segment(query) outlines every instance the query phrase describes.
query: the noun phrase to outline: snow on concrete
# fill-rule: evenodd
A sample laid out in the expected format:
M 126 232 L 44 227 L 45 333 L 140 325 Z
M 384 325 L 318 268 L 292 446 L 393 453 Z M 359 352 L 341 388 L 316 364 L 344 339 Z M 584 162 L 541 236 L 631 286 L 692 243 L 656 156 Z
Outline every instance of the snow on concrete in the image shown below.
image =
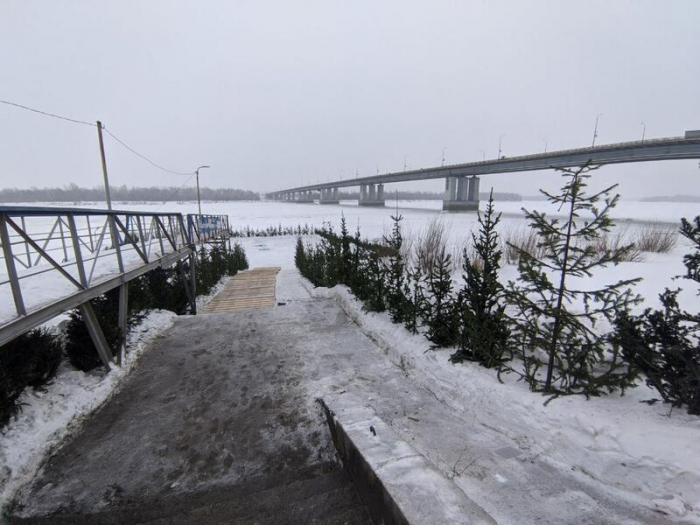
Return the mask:
M 128 350 L 126 362 L 122 367 L 114 366 L 111 372 L 107 373 L 100 369 L 86 373 L 75 369 L 67 362 L 63 363 L 53 381 L 42 390 L 25 389 L 19 401 L 22 405 L 22 410 L 15 419 L 10 422 L 0 437 L 0 509 L 8 502 L 14 492 L 34 476 L 46 456 L 78 428 L 88 415 L 105 403 L 120 387 L 133 369 L 138 366 L 139 358 L 152 340 L 172 324 L 175 314 L 169 311 L 155 310 L 149 312 L 141 324 L 133 329 L 128 336 Z
M 128 335 L 126 364 L 121 367 L 114 366 L 111 372 L 107 373 L 100 369 L 86 373 L 75 369 L 67 362 L 62 363 L 56 377 L 42 390 L 26 388 L 19 400 L 23 408 L 15 419 L 11 420 L 0 437 L 0 507 L 1 509 L 17 490 L 34 476 L 46 456 L 75 431 L 88 416 L 114 395 L 131 372 L 138 364 L 140 357 L 151 342 L 170 326 L 176 316 L 173 312 L 162 310 L 151 310 L 145 317 Z M 225 285 L 229 278 L 224 276 L 209 294 L 197 297 L 197 308 L 203 308 Z
M 324 397 L 323 402 L 332 418 L 336 445 L 346 466 L 355 478 L 360 493 L 368 493 L 376 499 L 385 499 L 378 492 L 384 491 L 405 517 L 407 522 L 413 525 L 431 525 L 436 523 L 496 525 L 496 521 L 445 477 L 440 474 L 427 460 L 404 441 L 371 409 L 363 406 L 363 401 L 349 394 Z M 371 474 L 365 471 L 364 462 L 371 470 Z M 358 453 L 350 452 L 348 448 L 354 448 Z M 388 506 L 385 500 L 382 506 Z
M 387 354 L 393 362 L 439 399 L 475 423 L 495 430 L 519 444 L 518 454 L 525 460 L 540 460 L 561 472 L 566 472 L 583 482 L 601 485 L 611 492 L 644 506 L 700 523 L 700 419 L 677 410 L 670 414 L 667 405 L 649 406 L 639 401 L 656 397 L 656 392 L 643 385 L 628 391 L 624 397 L 613 395 L 588 400 L 578 397 L 564 397 L 544 406 L 545 397 L 529 392 L 525 385 L 507 376 L 504 384 L 499 384 L 494 373 L 471 363 L 456 365 L 449 362 L 450 350 L 429 351 L 430 343 L 420 335 L 412 335 L 401 325 L 392 324 L 387 314 L 367 313 L 346 287 L 338 286 L 332 289 L 309 289 L 313 296 L 335 298 L 346 312 Z M 471 494 L 480 489 L 465 477 L 456 477 L 454 481 Z M 499 483 L 508 483 L 508 472 L 501 472 L 495 480 Z

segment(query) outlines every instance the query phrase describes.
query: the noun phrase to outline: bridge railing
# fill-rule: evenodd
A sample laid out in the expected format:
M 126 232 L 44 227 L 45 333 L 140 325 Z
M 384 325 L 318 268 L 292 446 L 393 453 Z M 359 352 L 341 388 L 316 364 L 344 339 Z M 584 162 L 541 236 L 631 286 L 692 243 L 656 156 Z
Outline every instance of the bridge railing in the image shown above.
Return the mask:
M 190 256 L 195 245 L 228 234 L 228 217 L 188 215 L 186 220 L 183 214 L 133 211 L 114 211 L 76 208 L 0 206 L 0 345 L 28 330 L 72 308 L 81 307 L 86 322 L 105 364 L 112 358 L 96 322 L 88 300 L 118 286 L 124 288 L 124 300 L 120 300 L 120 317 L 126 317 L 126 282 L 156 267 L 169 266 Z M 191 309 L 194 310 L 194 264 L 191 265 L 188 294 Z
M 388 172 L 380 175 L 363 177 L 352 179 L 343 179 L 331 182 L 314 184 L 266 193 L 268 197 L 278 196 L 288 192 L 313 191 L 322 189 L 357 186 L 366 184 L 386 182 L 387 178 L 397 178 L 393 182 L 417 180 L 424 176 L 431 178 L 437 178 L 449 175 L 456 170 L 494 166 L 508 166 L 522 162 L 559 157 L 592 153 L 599 153 L 614 152 L 620 150 L 633 149 L 652 153 L 660 148 L 680 146 L 696 146 L 700 144 L 700 139 L 680 137 L 661 138 L 641 140 L 599 145 L 580 148 L 553 151 L 509 157 L 495 158 L 456 164 L 448 164 L 435 167 L 421 168 L 399 172 Z M 696 153 L 691 156 L 686 155 L 682 158 L 698 158 Z M 653 157 L 647 160 L 658 160 Z M 500 173 L 499 170 L 492 173 Z

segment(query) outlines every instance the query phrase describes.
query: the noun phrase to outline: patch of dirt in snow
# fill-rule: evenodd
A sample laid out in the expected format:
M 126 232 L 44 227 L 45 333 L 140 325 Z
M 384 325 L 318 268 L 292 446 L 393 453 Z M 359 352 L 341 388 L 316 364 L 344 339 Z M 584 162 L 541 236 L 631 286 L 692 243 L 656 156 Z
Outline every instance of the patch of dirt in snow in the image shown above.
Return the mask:
M 470 363 L 455 365 L 448 361 L 451 350 L 428 351 L 430 343 L 422 336 L 410 334 L 402 325 L 393 324 L 388 315 L 365 312 L 346 287 L 338 286 L 332 289 L 313 288 L 308 281 L 302 280 L 313 297 L 333 298 L 376 344 L 384 350 L 391 360 L 441 401 L 471 418 L 477 423 L 502 434 L 518 443 L 523 457 L 544 462 L 582 482 L 605 486 L 606 490 L 651 509 L 700 522 L 700 419 L 677 410 L 670 414 L 667 405 L 648 406 L 640 401 L 659 396 L 645 385 L 626 391 L 625 397 L 615 394 L 589 400 L 579 397 L 560 398 L 544 406 L 545 397 L 528 391 L 527 386 L 508 376 L 504 377 L 505 384 L 499 383 L 494 372 Z
M 138 360 L 150 342 L 171 325 L 176 315 L 170 311 L 155 310 L 149 312 L 140 325 L 134 328 L 128 337 L 127 357 L 125 365 L 121 367 L 114 366 L 111 372 L 106 373 L 101 369 L 87 373 L 75 369 L 67 363 L 63 363 L 53 381 L 42 391 L 26 388 L 21 397 L 22 410 L 15 419 L 11 421 L 0 437 L 0 508 L 4 507 L 18 489 L 31 480 L 41 466 L 45 458 L 73 432 L 77 430 L 86 417 L 108 400 L 120 387 L 129 374 L 138 364 Z

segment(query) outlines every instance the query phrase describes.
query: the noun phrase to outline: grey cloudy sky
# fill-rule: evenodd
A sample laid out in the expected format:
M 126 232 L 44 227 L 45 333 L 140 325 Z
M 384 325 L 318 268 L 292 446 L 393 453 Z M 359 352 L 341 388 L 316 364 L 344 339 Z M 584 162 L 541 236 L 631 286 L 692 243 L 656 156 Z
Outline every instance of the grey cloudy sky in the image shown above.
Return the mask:
M 448 164 L 494 156 L 502 133 L 504 156 L 541 152 L 546 138 L 550 150 L 590 145 L 596 115 L 601 113 L 598 143 L 640 139 L 644 120 L 648 137 L 680 136 L 686 129 L 700 129 L 700 2 L 695 0 L 513 1 L 234 1 L 52 1 L 0 0 L 0 98 L 83 120 L 101 119 L 116 135 L 160 164 L 177 171 L 190 171 L 202 164 L 212 164 L 202 183 L 214 187 L 235 187 L 263 191 L 301 183 L 370 174 L 403 168 L 404 156 L 410 169 L 440 164 L 443 146 Z M 99 185 L 101 178 L 96 130 L 0 105 L 0 186 Z M 679 161 L 604 168 L 597 177 L 621 183 L 623 197 L 700 192 L 698 161 Z M 184 177 L 159 172 L 109 139 L 106 147 L 112 184 L 181 185 Z M 491 176 L 482 186 L 528 194 L 557 182 L 552 173 Z M 440 180 L 403 187 L 442 190 Z

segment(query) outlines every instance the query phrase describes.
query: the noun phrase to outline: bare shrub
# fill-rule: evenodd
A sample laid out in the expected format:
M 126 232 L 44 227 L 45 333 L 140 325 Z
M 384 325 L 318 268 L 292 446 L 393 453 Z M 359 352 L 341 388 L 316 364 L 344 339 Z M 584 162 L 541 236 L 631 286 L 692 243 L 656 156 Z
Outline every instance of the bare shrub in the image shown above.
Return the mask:
M 440 217 L 434 217 L 413 241 L 413 264 L 419 267 L 425 273 L 435 266 L 437 256 L 447 250 L 447 243 L 449 236 L 449 227 L 442 221 Z
M 656 253 L 668 253 L 674 249 L 678 242 L 678 231 L 675 226 L 658 223 L 646 223 L 637 231 L 634 240 L 635 244 L 640 251 Z
M 594 252 L 597 254 L 616 252 L 620 254 L 620 260 L 628 262 L 640 262 L 644 260 L 643 252 L 636 243 L 633 235 L 630 234 L 629 227 L 626 225 L 616 228 L 610 232 L 604 234 L 590 245 Z M 621 248 L 630 244 L 634 245 L 631 250 L 625 251 Z
M 503 243 L 503 252 L 506 264 L 518 264 L 520 257 L 520 253 L 518 249 L 528 253 L 537 258 L 542 256 L 543 249 L 539 245 L 539 239 L 536 231 L 529 226 L 523 227 L 522 226 L 508 229 L 503 232 L 500 237 Z
M 453 250 L 453 254 L 452 258 L 455 271 L 462 269 L 462 264 L 464 260 L 465 256 L 480 269 L 483 267 L 483 262 L 475 248 L 471 235 L 471 234 L 460 243 L 456 243 Z

